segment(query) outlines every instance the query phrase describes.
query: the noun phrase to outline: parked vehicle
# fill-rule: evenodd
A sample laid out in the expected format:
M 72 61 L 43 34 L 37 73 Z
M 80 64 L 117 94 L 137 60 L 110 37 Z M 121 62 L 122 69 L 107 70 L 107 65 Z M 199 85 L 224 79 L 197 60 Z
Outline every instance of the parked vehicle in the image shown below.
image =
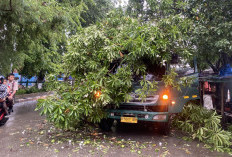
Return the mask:
M 0 103 L 0 126 L 4 125 L 7 121 L 9 118 L 4 116 L 6 116 L 6 113 L 3 107 L 3 103 Z
M 181 112 L 185 104 L 190 101 L 195 100 L 199 100 L 200 98 L 198 86 L 198 73 L 194 72 L 195 70 L 189 68 L 183 68 L 178 64 L 177 72 L 179 76 L 179 78 L 184 77 L 190 77 L 195 78 L 191 85 L 186 87 L 182 86 L 180 91 L 175 88 L 168 88 L 170 89 L 165 88 L 164 84 L 161 80 L 157 80 L 158 84 L 158 87 L 156 92 L 148 94 L 145 101 L 141 101 L 139 98 L 138 93 L 136 93 L 136 89 L 142 88 L 136 80 L 133 84 L 133 91 L 131 95 L 133 99 L 128 102 L 122 102 L 117 109 L 114 105 L 107 105 L 108 118 L 101 121 L 100 126 L 103 130 L 108 131 L 110 130 L 114 120 L 123 123 L 137 123 L 143 121 L 151 122 L 155 124 L 162 133 L 168 134 L 170 130 L 170 119 L 173 115 Z

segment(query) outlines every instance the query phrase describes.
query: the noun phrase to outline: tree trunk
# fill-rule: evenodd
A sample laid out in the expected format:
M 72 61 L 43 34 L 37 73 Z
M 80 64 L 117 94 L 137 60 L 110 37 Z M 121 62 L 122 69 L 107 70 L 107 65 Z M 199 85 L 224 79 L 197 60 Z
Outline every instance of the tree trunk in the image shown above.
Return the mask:
M 214 73 L 218 73 L 219 72 L 219 68 L 218 68 L 215 66 L 207 59 L 207 62 L 214 72 Z

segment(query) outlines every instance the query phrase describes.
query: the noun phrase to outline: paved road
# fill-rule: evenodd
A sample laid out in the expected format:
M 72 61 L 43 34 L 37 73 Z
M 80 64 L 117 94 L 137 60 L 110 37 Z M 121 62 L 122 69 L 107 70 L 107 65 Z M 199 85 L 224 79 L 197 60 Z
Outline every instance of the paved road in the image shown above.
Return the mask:
M 156 132 L 151 126 L 143 124 L 139 125 L 123 125 L 119 127 L 114 127 L 112 133 L 102 133 L 98 130 L 94 128 L 91 131 L 82 129 L 76 132 L 63 132 L 54 128 L 53 126 L 45 121 L 45 118 L 34 111 L 36 105 L 36 101 L 17 103 L 14 108 L 14 112 L 11 116 L 8 122 L 4 126 L 0 127 L 0 156 L 9 157 L 19 156 L 20 157 L 31 157 L 29 156 L 38 157 L 75 156 L 104 156 L 119 157 L 124 156 L 128 157 L 141 156 L 171 156 L 175 157 L 198 156 L 196 157 L 228 156 L 227 154 L 212 152 L 205 148 L 203 144 L 197 141 L 188 141 L 188 138 L 178 131 L 173 130 L 171 136 L 164 136 Z

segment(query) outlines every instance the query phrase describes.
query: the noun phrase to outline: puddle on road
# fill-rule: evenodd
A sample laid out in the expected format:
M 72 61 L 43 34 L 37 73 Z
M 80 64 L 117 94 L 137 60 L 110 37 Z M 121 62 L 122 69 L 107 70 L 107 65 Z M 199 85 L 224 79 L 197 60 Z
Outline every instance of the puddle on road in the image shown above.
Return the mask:
M 21 121 L 27 121 L 31 119 L 31 113 L 32 113 L 36 112 L 34 111 L 36 106 L 37 101 L 29 101 L 31 102 L 27 102 L 17 103 L 15 104 L 13 110 L 14 110 L 9 117 L 9 119 L 5 125 L 4 126 L 4 127 L 9 128 L 13 127 L 17 125 L 23 125 L 23 122 Z

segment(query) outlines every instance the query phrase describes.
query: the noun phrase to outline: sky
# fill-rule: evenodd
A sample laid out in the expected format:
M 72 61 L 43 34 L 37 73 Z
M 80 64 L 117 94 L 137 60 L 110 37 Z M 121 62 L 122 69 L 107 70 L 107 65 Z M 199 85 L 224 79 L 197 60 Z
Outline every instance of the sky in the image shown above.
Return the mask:
M 129 0 L 113 0 L 116 6 L 117 7 L 122 6 L 123 7 L 127 5 Z

